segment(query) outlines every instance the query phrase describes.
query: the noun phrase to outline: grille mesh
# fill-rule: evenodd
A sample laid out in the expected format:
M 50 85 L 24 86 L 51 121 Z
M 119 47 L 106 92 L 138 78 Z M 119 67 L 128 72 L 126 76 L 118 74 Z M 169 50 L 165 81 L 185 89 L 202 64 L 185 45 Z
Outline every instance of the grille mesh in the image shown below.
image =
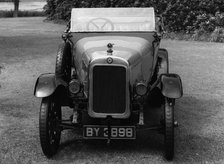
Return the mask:
M 120 114 L 125 112 L 126 96 L 126 70 L 124 67 L 114 66 L 95 66 L 93 69 L 93 111 L 97 113 L 115 114 L 116 113 Z

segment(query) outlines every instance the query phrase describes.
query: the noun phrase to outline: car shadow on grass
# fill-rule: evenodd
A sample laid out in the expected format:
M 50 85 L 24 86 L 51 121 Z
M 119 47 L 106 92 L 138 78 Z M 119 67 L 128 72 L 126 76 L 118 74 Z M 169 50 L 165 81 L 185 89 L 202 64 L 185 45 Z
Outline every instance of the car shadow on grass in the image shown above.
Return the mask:
M 130 158 L 130 153 L 133 159 L 137 158 L 140 156 L 145 159 L 146 158 L 152 158 L 152 156 L 163 156 L 164 150 L 164 136 L 156 131 L 143 130 L 137 131 L 136 140 L 111 140 L 111 142 L 108 146 L 107 140 L 86 140 L 82 139 L 82 132 L 80 131 L 69 130 L 63 132 L 62 136 L 62 140 L 59 149 L 58 154 L 52 159 L 59 160 L 66 160 L 70 161 L 81 162 L 80 160 L 84 160 L 87 158 L 82 155 L 87 154 L 88 158 L 92 158 L 98 160 L 95 162 L 99 163 L 109 159 L 113 162 L 118 155 L 120 159 L 121 158 Z M 160 112 L 156 112 L 156 110 L 159 110 L 158 107 L 151 108 L 148 106 L 145 107 L 151 111 L 145 113 L 149 116 L 144 119 L 153 119 L 150 123 L 160 120 Z M 155 112 L 154 116 L 157 116 L 157 118 L 149 115 Z M 107 158 L 108 155 L 111 158 Z M 147 124 L 149 122 L 146 120 Z
M 81 160 L 89 160 L 94 159 L 98 162 L 106 161 L 110 160 L 113 162 L 118 155 L 120 159 L 121 158 L 135 158 L 139 156 L 144 156 L 144 158 L 147 156 L 163 156 L 163 136 L 158 134 L 155 132 L 142 131 L 137 133 L 137 140 L 112 140 L 108 146 L 107 140 L 85 140 L 81 139 L 81 135 L 77 136 L 77 134 L 73 131 L 68 131 L 65 133 L 67 139 L 65 141 L 61 142 L 60 147 L 58 153 L 54 158 L 56 160 L 63 160 L 69 159 L 68 161 L 78 162 Z M 73 138 L 68 139 L 67 136 L 73 136 Z

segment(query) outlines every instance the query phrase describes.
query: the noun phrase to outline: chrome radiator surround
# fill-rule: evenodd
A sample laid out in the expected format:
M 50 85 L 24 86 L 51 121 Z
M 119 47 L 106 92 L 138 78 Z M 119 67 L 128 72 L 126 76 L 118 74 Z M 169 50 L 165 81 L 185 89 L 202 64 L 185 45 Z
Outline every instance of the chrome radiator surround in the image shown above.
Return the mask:
M 121 58 L 110 56 L 113 60 L 112 64 L 107 62 L 108 56 L 104 56 L 93 60 L 90 64 L 89 71 L 89 102 L 88 113 L 91 117 L 98 118 L 107 118 L 105 117 L 110 116 L 113 118 L 128 118 L 130 115 L 130 98 L 129 87 L 130 75 L 130 71 L 128 62 Z M 125 85 L 125 107 L 124 112 L 120 113 L 120 112 L 113 113 L 95 112 L 93 108 L 94 104 L 93 103 L 94 96 L 93 89 L 94 91 L 93 84 L 93 73 L 94 67 L 98 67 L 96 66 L 105 67 L 114 67 L 125 68 L 126 71 L 126 75 L 125 80 L 126 78 Z M 109 99 L 108 101 L 110 101 Z

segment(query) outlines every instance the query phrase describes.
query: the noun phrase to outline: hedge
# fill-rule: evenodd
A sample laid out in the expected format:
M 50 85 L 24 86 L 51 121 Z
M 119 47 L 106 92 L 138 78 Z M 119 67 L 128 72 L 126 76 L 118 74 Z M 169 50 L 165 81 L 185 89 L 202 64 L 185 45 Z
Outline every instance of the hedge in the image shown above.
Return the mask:
M 57 19 L 70 20 L 70 13 L 72 8 L 79 8 L 86 7 L 84 8 L 103 7 L 154 7 L 157 14 L 162 15 L 164 19 L 165 29 L 169 32 L 177 32 L 187 34 L 191 34 L 195 36 L 207 33 L 216 35 L 218 34 L 224 35 L 224 0 L 47 0 L 47 4 L 44 8 L 47 15 L 49 19 Z

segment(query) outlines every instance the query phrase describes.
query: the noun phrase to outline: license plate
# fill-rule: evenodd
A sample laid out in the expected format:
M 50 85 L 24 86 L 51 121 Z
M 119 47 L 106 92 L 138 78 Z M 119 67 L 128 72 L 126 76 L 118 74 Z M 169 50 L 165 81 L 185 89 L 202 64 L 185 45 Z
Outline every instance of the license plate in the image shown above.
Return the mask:
M 108 137 L 108 128 L 107 126 L 89 125 L 85 125 L 83 131 L 83 137 L 86 139 L 107 139 Z M 111 126 L 111 135 L 110 139 L 135 139 L 136 137 L 136 133 L 135 126 Z

